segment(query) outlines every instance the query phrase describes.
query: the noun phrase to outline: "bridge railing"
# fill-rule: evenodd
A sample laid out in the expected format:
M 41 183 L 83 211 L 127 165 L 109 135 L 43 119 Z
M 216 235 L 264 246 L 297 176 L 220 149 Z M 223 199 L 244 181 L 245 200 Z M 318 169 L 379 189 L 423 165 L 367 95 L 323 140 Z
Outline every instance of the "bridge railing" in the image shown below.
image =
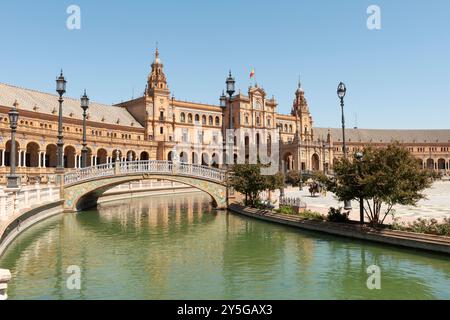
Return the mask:
M 7 192 L 0 186 L 0 222 L 8 220 L 9 217 L 21 211 L 32 207 L 38 205 L 60 200 L 59 187 L 55 185 L 44 185 L 36 184 L 34 185 L 26 186 L 15 192 Z
M 102 164 L 95 166 L 78 169 L 74 171 L 64 174 L 64 184 L 70 184 L 94 178 L 112 176 L 115 174 L 115 170 L 114 163 L 107 164 Z
M 185 163 L 175 163 L 170 161 L 158 160 L 142 160 L 140 161 L 130 161 L 106 164 L 99 165 L 75 170 L 75 171 L 64 174 L 64 183 L 68 185 L 91 179 L 102 177 L 108 177 L 116 175 L 131 174 L 143 174 L 147 173 L 162 174 L 173 174 L 201 178 L 220 182 L 224 182 L 226 177 L 225 171 L 215 168 L 204 166 Z

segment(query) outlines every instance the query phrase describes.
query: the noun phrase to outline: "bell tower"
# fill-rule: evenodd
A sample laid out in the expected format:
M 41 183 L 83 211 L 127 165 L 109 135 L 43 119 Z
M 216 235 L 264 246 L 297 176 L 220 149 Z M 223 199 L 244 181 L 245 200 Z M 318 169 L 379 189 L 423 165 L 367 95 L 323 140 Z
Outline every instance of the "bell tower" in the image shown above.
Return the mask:
M 312 117 L 309 111 L 308 103 L 306 99 L 304 90 L 302 87 L 300 80 L 299 80 L 297 89 L 295 93 L 295 97 L 291 113 L 296 119 L 296 138 L 302 141 L 309 140 L 313 140 L 313 136 L 312 130 L 313 122 Z
M 173 137 L 172 126 L 171 126 L 173 115 L 173 103 L 171 103 L 170 95 L 170 91 L 167 83 L 167 79 L 164 70 L 163 65 L 159 56 L 159 51 L 157 46 L 156 48 L 153 62 L 151 65 L 151 71 L 148 77 L 145 93 L 146 124 L 146 128 L 148 140 L 161 141 L 171 141 Z
M 155 58 L 151 66 L 152 70 L 148 77 L 147 86 L 147 94 L 152 95 L 156 90 L 159 93 L 165 93 L 169 94 L 169 88 L 168 88 L 166 76 L 164 72 L 163 65 L 159 57 L 159 52 L 158 47 L 156 47 Z

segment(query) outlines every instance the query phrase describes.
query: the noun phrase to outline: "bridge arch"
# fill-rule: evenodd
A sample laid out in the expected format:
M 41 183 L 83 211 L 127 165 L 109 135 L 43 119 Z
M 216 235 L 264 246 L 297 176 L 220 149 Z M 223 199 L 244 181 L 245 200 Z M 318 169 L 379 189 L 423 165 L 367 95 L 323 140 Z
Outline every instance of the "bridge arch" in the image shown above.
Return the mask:
M 182 163 L 176 164 L 166 161 L 148 160 L 150 161 L 143 161 L 125 162 L 113 164 L 106 164 L 80 169 L 65 175 L 63 191 L 65 200 L 64 207 L 66 211 L 78 211 L 95 206 L 99 197 L 108 190 L 118 185 L 129 182 L 150 179 L 166 180 L 181 183 L 203 191 L 211 196 L 214 205 L 219 209 L 225 209 L 227 206 L 227 192 L 225 182 L 225 175 L 224 171 L 213 168 Z

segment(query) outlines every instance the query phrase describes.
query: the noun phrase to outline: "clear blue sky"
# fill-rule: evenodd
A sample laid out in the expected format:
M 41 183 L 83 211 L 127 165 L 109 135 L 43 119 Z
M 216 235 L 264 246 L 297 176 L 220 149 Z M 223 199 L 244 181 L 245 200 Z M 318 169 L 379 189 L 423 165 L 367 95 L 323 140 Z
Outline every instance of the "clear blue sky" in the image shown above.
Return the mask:
M 61 66 L 68 80 L 68 96 L 79 97 L 85 87 L 92 100 L 107 103 L 114 103 L 131 98 L 134 87 L 135 96 L 143 92 L 157 40 L 170 87 L 177 98 L 217 104 L 228 70 L 232 69 L 240 89 L 245 93 L 250 83 L 249 76 L 251 68 L 255 68 L 257 82 L 265 88 L 269 96 L 274 95 L 279 103 L 279 111 L 289 113 L 300 73 L 316 126 L 335 127 L 340 126 L 340 112 L 336 94 L 337 83 L 342 80 L 347 84 L 346 113 L 348 126 L 354 126 L 356 114 L 359 128 L 450 128 L 450 0 L 411 1 L 357 0 L 345 1 L 325 0 L 297 1 L 209 1 L 169 1 L 98 1 L 67 1 L 2 1 L 0 5 L 0 81 L 6 83 L 54 93 L 54 80 Z M 366 28 L 366 8 L 373 3 L 381 7 L 382 30 L 371 31 Z M 81 6 L 81 30 L 70 31 L 66 27 L 67 7 L 72 4 Z

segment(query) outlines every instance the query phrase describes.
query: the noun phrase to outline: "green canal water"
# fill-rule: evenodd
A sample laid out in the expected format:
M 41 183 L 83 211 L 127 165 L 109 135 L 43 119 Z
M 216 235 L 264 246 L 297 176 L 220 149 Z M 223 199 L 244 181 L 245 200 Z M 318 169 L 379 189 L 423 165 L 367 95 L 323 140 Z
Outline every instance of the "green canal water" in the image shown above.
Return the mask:
M 443 256 L 312 233 L 247 218 L 230 213 L 212 211 L 208 198 L 200 193 L 193 194 L 140 198 L 102 204 L 97 210 L 57 216 L 40 223 L 21 234 L 0 259 L 0 267 L 10 269 L 13 277 L 8 292 L 11 299 L 450 299 L 450 258 Z M 366 283 L 368 278 L 367 269 L 370 265 L 378 265 L 381 271 L 381 290 L 369 290 Z M 70 266 L 77 266 L 81 272 L 79 289 L 69 290 L 67 283 L 76 283 L 67 271 Z

